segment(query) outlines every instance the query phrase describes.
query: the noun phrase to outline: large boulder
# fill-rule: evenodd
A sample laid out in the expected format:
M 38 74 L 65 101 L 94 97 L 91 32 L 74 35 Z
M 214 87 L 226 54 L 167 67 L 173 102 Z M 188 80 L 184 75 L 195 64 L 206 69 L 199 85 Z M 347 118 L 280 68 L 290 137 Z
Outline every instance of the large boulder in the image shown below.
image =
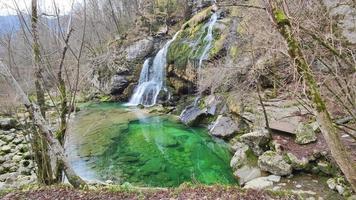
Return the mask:
M 139 59 L 141 59 L 145 57 L 153 51 L 154 45 L 154 40 L 152 37 L 148 37 L 143 39 L 142 39 L 135 42 L 129 46 L 125 49 L 127 62 L 128 61 L 133 61 Z
M 256 131 L 245 134 L 240 137 L 240 141 L 248 145 L 256 155 L 261 155 L 264 151 L 266 148 L 271 137 L 268 131 L 269 130 L 263 129 Z
M 0 129 L 6 130 L 10 130 L 11 129 L 16 128 L 17 122 L 17 120 L 13 118 L 0 118 Z
M 189 106 L 182 112 L 180 116 L 180 120 L 185 124 L 189 126 L 193 126 L 198 124 L 206 115 L 206 109 L 203 109 L 203 110 L 198 107 L 193 105 L 194 106 Z
M 283 176 L 290 175 L 292 172 L 292 166 L 285 161 L 282 155 L 272 151 L 268 151 L 266 152 L 258 158 L 258 166 L 259 166 L 261 170 L 269 172 L 276 175 Z
M 227 116 L 219 115 L 216 121 L 209 127 L 209 131 L 211 135 L 218 137 L 224 138 L 228 138 L 239 132 L 240 128 L 239 129 L 239 125 L 236 121 L 236 120 L 229 116 Z

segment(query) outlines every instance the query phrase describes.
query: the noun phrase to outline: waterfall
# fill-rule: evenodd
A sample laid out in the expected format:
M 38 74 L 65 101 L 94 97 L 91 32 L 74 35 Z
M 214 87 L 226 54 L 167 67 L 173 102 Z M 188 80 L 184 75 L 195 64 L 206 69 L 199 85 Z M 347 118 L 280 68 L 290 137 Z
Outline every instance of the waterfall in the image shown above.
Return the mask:
M 175 40 L 179 33 L 178 31 L 173 38 L 167 42 L 164 46 L 156 55 L 152 62 L 150 57 L 145 61 L 141 72 L 139 81 L 138 85 L 135 90 L 133 95 L 127 105 L 131 106 L 135 106 L 141 104 L 145 106 L 152 106 L 157 103 L 157 99 L 161 90 L 166 90 L 165 85 L 165 79 L 167 60 L 167 55 L 168 49 L 171 43 Z
M 202 65 L 202 62 L 208 58 L 208 54 L 211 48 L 213 39 L 213 28 L 215 24 L 216 23 L 218 18 L 218 14 L 216 13 L 214 13 L 211 17 L 207 25 L 208 26 L 208 30 L 207 34 L 203 40 L 203 42 L 207 42 L 207 44 L 204 49 L 202 54 L 199 59 L 199 69 Z

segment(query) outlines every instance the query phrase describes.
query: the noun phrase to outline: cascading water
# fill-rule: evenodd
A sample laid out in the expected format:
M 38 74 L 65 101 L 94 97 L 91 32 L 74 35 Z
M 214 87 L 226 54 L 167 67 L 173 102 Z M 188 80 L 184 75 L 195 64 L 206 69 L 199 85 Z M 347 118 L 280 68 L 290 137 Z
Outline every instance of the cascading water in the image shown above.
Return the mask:
M 135 106 L 141 104 L 145 106 L 151 106 L 156 104 L 158 96 L 161 90 L 165 88 L 165 70 L 167 63 L 167 55 L 168 49 L 170 45 L 176 38 L 179 33 L 178 31 L 173 38 L 167 42 L 161 50 L 157 54 L 153 60 L 151 65 L 151 58 L 147 59 L 144 63 L 140 76 L 139 83 L 132 97 L 127 105 L 131 106 Z
M 203 42 L 206 42 L 207 44 L 204 49 L 202 54 L 201 55 L 199 59 L 199 69 L 202 65 L 202 62 L 208 58 L 208 54 L 212 46 L 212 42 L 214 38 L 213 37 L 213 28 L 215 24 L 216 23 L 218 18 L 218 14 L 215 12 L 211 17 L 207 25 L 208 29 L 207 34 L 203 40 Z

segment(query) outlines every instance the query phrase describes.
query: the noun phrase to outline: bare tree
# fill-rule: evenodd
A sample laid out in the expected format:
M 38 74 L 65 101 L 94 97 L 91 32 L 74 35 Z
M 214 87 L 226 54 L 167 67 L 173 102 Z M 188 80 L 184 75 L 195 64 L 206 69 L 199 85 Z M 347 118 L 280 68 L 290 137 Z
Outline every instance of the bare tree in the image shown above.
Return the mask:
M 267 5 L 269 6 L 268 11 L 276 26 L 288 45 L 288 52 L 290 57 L 294 62 L 298 72 L 304 79 L 309 89 L 308 96 L 311 101 L 313 101 L 313 106 L 317 120 L 320 125 L 321 131 L 331 151 L 332 155 L 352 187 L 355 192 L 356 190 L 356 172 L 355 165 L 350 161 L 352 160 L 341 141 L 340 137 L 334 125 L 323 98 L 321 94 L 313 73 L 305 58 L 300 44 L 294 35 L 293 27 L 291 22 L 285 13 L 283 5 L 284 1 L 274 0 L 268 0 Z

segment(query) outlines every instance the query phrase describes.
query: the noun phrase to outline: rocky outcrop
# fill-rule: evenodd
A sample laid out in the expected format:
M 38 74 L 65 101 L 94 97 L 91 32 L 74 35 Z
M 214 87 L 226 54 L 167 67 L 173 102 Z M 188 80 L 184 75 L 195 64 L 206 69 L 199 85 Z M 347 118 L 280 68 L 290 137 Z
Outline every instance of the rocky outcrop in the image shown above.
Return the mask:
M 130 62 L 131 61 L 140 60 L 138 59 L 143 59 L 148 55 L 154 50 L 154 38 L 150 37 L 148 37 L 137 41 L 130 45 L 124 50 L 126 54 L 126 60 Z
M 273 174 L 283 176 L 290 175 L 292 172 L 292 166 L 285 161 L 282 155 L 280 155 L 277 153 L 272 151 L 268 151 L 262 154 L 258 159 L 258 166 L 259 166 L 261 170 L 269 172 Z

